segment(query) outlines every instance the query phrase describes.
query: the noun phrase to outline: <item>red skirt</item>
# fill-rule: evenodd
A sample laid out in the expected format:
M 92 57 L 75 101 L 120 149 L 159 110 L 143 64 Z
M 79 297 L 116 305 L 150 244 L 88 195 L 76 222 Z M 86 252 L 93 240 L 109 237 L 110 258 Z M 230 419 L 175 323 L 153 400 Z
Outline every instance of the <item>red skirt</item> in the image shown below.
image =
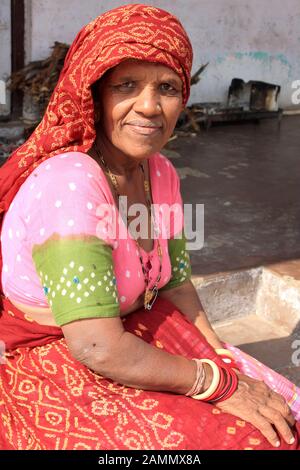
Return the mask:
M 274 449 L 256 428 L 244 421 L 221 411 L 213 405 L 197 401 L 183 395 L 139 390 L 119 385 L 94 373 L 75 360 L 69 352 L 60 328 L 44 326 L 25 318 L 7 299 L 3 299 L 3 309 L 0 321 L 0 340 L 5 341 L 6 355 L 0 366 L 0 449 L 41 449 L 45 450 L 64 449 L 121 450 L 125 449 L 188 450 L 217 449 Z M 174 354 L 180 354 L 187 357 L 208 357 L 219 361 L 213 350 L 195 326 L 170 302 L 158 298 L 152 310 L 147 312 L 142 308 L 124 318 L 124 328 L 147 342 Z M 287 445 L 281 440 L 281 449 L 299 450 L 300 426 L 297 422 L 294 431 L 296 439 L 294 445 Z

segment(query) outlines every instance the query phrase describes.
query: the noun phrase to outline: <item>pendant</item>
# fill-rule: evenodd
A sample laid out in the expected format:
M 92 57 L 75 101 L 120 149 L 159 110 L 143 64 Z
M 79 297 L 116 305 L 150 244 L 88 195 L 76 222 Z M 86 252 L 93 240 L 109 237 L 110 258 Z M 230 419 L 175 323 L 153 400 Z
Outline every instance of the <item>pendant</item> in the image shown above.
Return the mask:
M 146 289 L 144 299 L 144 308 L 150 311 L 157 297 L 158 293 L 158 289 L 155 285 L 154 288 L 152 290 L 148 289 Z

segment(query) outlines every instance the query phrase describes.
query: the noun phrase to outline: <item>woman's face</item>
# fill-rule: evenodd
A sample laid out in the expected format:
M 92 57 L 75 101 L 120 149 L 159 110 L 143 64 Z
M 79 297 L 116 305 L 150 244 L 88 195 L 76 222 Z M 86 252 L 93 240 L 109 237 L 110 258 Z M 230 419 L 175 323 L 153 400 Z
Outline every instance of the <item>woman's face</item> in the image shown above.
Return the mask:
M 111 148 L 132 158 L 141 159 L 146 158 L 158 151 L 166 144 L 173 131 L 180 113 L 183 108 L 182 101 L 182 83 L 180 77 L 172 70 L 164 65 L 134 60 L 126 60 L 108 72 L 99 83 L 100 111 L 101 116 L 97 131 Z

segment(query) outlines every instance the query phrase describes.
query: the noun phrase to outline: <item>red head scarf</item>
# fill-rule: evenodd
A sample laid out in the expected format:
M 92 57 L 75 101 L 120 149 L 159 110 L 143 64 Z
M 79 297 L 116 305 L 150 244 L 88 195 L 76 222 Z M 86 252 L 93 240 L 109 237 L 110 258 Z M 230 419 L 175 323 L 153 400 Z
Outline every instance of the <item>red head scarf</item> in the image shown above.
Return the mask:
M 68 52 L 57 84 L 41 122 L 27 141 L 20 147 L 14 151 L 6 163 L 0 169 L 0 226 L 4 214 L 21 185 L 33 170 L 44 160 L 62 152 L 77 151 L 85 153 L 91 148 L 96 136 L 94 122 L 94 106 L 91 87 L 106 71 L 126 59 L 133 58 L 163 64 L 174 70 L 180 77 L 183 83 L 183 103 L 187 102 L 190 90 L 190 75 L 192 63 L 192 48 L 186 33 L 178 19 L 169 13 L 152 6 L 134 4 L 120 7 L 101 15 L 80 30 Z M 2 268 L 2 258 L 0 254 L 0 273 Z

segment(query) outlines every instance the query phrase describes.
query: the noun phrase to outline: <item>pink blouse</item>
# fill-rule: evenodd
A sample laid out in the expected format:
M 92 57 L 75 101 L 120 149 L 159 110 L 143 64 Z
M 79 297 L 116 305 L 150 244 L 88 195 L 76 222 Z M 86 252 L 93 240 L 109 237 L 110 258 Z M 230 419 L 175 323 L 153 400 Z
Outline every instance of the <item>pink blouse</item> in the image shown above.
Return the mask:
M 32 247 L 42 244 L 57 232 L 61 237 L 73 235 L 97 235 L 113 247 L 113 265 L 120 308 L 121 312 L 133 304 L 145 289 L 145 283 L 136 243 L 124 227 L 127 237 L 122 238 L 118 232 L 114 237 L 101 218 L 99 207 L 103 204 L 116 205 L 112 193 L 102 169 L 93 158 L 80 152 L 69 152 L 57 155 L 39 165 L 26 180 L 19 190 L 4 218 L 1 235 L 3 259 L 2 282 L 4 294 L 11 299 L 32 306 L 49 307 L 49 299 L 45 294 L 39 273 L 37 273 L 32 257 Z M 153 202 L 158 208 L 156 212 L 159 230 L 159 238 L 163 253 L 161 279 L 158 285 L 159 289 L 166 285 L 171 277 L 171 267 L 168 249 L 168 240 L 164 235 L 167 231 L 166 213 L 164 208 L 177 204 L 175 208 L 176 228 L 171 224 L 169 233 L 171 238 L 183 229 L 182 202 L 178 175 L 174 167 L 166 157 L 157 153 L 149 158 L 149 167 Z M 149 272 L 150 288 L 156 280 L 159 268 L 159 259 L 157 253 L 157 239 L 155 239 L 152 251 L 148 253 L 141 248 L 144 265 L 150 260 L 151 268 Z

